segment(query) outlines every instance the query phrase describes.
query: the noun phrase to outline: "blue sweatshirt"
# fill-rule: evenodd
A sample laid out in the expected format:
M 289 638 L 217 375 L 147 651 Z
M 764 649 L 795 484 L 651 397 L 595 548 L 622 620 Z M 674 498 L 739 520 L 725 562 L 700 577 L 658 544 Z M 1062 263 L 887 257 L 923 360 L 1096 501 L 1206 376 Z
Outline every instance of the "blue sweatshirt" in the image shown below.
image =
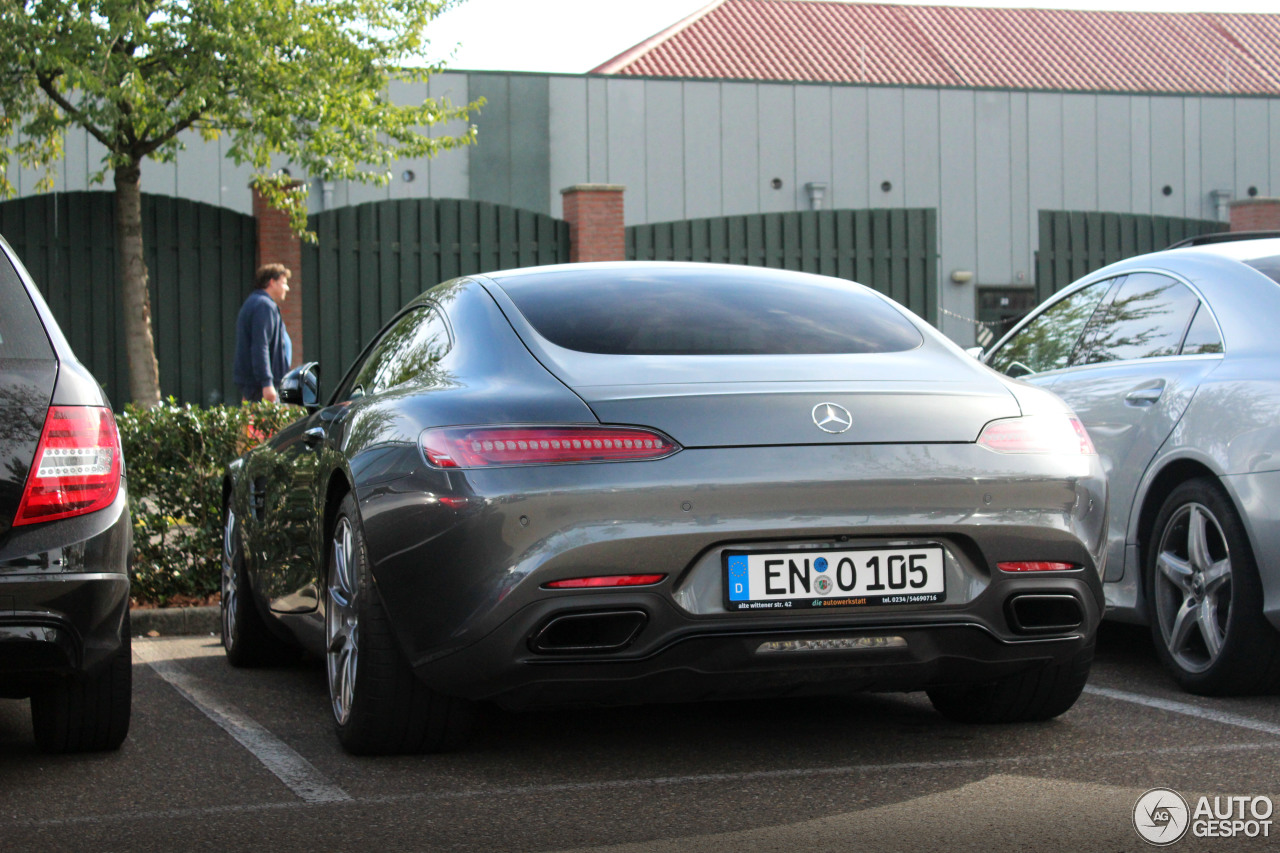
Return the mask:
M 245 301 L 238 315 L 236 327 L 236 348 L 233 372 L 234 383 L 243 388 L 260 388 L 278 385 L 281 378 L 288 369 L 291 361 L 291 341 L 283 323 L 278 305 L 265 290 L 256 289 Z

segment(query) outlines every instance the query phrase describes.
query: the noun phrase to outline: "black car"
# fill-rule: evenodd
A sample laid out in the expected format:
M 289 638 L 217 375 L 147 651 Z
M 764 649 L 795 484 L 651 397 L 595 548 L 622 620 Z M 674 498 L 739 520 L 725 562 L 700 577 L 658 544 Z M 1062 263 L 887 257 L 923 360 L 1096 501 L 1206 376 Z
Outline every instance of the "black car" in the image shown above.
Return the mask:
M 33 727 L 38 746 L 51 753 L 117 749 L 127 735 L 130 717 L 132 668 L 129 623 L 129 563 L 132 539 L 121 448 L 115 421 L 103 390 L 76 357 L 32 281 L 7 242 L 0 238 L 0 697 L 31 699 Z
M 705 264 L 621 263 L 553 266 L 478 275 L 435 286 L 395 315 L 321 405 L 310 367 L 288 375 L 281 397 L 307 405 L 310 413 L 231 465 L 226 484 L 223 582 L 224 646 L 236 666 L 281 659 L 292 643 L 327 658 L 331 704 L 339 738 L 354 753 L 443 749 L 460 741 L 475 699 L 507 706 L 609 704 L 813 693 L 925 690 L 940 713 L 962 721 L 1007 722 L 1048 719 L 1069 709 L 1085 684 L 1100 614 L 1106 495 L 1102 468 L 1087 433 L 1052 393 L 998 375 L 966 356 L 925 322 L 868 287 L 796 272 Z

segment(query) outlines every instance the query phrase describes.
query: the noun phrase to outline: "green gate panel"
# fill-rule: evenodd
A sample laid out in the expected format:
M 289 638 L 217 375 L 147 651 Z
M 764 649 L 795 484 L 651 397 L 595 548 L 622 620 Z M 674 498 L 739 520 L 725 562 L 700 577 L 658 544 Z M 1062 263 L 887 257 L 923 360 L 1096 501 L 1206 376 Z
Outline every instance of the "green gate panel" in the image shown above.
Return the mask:
M 302 246 L 302 281 L 308 290 L 302 304 L 306 360 L 320 361 L 322 394 L 330 392 L 370 339 L 401 307 L 424 290 L 451 278 L 502 269 L 567 262 L 569 255 L 569 224 L 533 211 L 480 201 L 449 199 L 410 199 L 373 202 L 319 213 L 309 217 L 309 228 L 318 239 Z
M 937 210 L 923 209 L 828 210 L 716 217 L 632 226 L 626 229 L 626 253 L 629 260 L 664 260 L 725 263 L 789 269 L 828 275 L 858 282 L 884 293 L 936 325 L 937 319 Z
M 236 318 L 241 303 L 252 287 L 256 248 L 256 224 L 253 217 L 198 202 L 143 193 L 142 200 L 144 256 L 147 265 L 155 346 L 160 372 L 161 394 L 197 405 L 239 400 L 232 376 Z M 113 192 L 94 191 L 44 194 L 0 203 L 0 229 L 27 267 L 80 360 L 91 370 L 117 408 L 130 400 L 116 259 Z
M 1228 230 L 1228 224 L 1219 221 L 1134 214 L 1041 210 L 1039 214 L 1039 249 L 1036 254 L 1036 298 L 1041 301 L 1076 280 L 1100 268 L 1132 256 L 1161 250 L 1171 244 L 1188 237 Z

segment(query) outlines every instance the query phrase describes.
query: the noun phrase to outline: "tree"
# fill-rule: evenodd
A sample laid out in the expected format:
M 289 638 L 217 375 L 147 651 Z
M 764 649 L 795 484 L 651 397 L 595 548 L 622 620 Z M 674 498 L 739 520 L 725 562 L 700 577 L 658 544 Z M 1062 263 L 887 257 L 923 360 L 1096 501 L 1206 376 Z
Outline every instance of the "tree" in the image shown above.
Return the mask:
M 295 229 L 305 233 L 307 187 L 290 179 L 282 164 L 324 179 L 387 183 L 391 164 L 398 157 L 423 157 L 474 141 L 474 126 L 457 135 L 427 136 L 431 124 L 466 118 L 476 103 L 460 107 L 432 98 L 419 105 L 393 105 L 386 92 L 390 74 L 421 80 L 440 67 L 404 68 L 422 51 L 427 23 L 457 0 L 0 0 L 0 164 L 0 197 L 15 193 L 6 170 L 15 157 L 25 168 L 46 168 L 40 189 L 52 188 L 51 167 L 61 156 L 66 129 L 80 126 L 107 149 L 96 182 L 113 176 L 116 211 L 116 253 L 125 323 L 130 392 L 134 403 L 150 407 L 160 399 L 142 236 L 140 173 L 144 158 L 171 161 L 182 147 L 180 134 L 192 130 L 208 140 L 227 135 L 229 157 L 253 168 L 255 185 L 272 205 L 288 212 Z

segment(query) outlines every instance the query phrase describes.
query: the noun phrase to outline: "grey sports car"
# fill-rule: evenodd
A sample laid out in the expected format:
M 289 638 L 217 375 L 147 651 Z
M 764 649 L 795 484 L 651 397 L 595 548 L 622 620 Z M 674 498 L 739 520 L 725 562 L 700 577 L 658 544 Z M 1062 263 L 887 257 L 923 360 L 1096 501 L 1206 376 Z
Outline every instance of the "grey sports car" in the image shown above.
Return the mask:
M 1041 720 L 1067 711 L 1084 687 L 1100 616 L 1107 485 L 1086 431 L 1057 396 L 979 365 L 916 316 L 868 288 L 841 280 L 784 271 L 698 264 L 618 263 L 540 267 L 456 279 L 429 289 L 391 319 L 321 405 L 314 364 L 290 374 L 283 397 L 307 405 L 307 415 L 231 465 L 226 482 L 223 642 L 235 666 L 274 662 L 299 645 L 327 659 L 332 709 L 341 744 L 354 753 L 433 751 L 456 745 L 467 731 L 471 703 L 484 699 L 508 706 L 629 703 L 788 694 L 923 690 L 948 718 L 979 722 Z
M 1280 685 L 1280 404 L 1280 240 L 1238 235 L 1198 237 L 1170 250 L 1132 258 L 1092 273 L 1054 296 L 994 346 L 985 361 L 997 369 L 1054 391 L 1072 405 L 1095 441 L 1109 475 L 1111 504 L 1104 590 L 1108 618 L 1149 624 L 1161 659 L 1184 689 L 1206 695 L 1273 691 Z

